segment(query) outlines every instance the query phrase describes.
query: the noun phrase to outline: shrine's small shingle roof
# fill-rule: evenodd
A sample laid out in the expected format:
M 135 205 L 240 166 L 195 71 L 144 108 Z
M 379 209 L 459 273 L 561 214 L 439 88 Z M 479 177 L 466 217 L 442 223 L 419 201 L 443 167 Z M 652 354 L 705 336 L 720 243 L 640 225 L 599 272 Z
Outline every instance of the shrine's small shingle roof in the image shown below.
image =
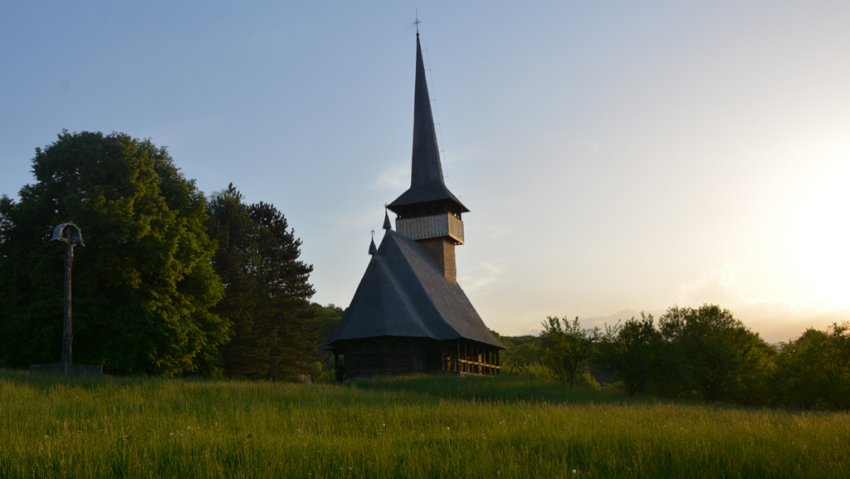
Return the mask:
M 463 212 L 470 211 L 445 186 L 436 134 L 419 38 L 417 33 L 415 92 L 411 184 L 410 188 L 390 204 L 388 208 L 395 211 L 395 207 L 448 199 L 458 204 Z
M 458 284 L 448 281 L 422 246 L 402 235 L 387 229 L 377 253 L 373 255 L 351 303 L 340 324 L 322 348 L 331 350 L 337 341 L 386 336 L 431 338 L 441 341 L 464 338 L 504 349 L 504 345 L 492 335 Z

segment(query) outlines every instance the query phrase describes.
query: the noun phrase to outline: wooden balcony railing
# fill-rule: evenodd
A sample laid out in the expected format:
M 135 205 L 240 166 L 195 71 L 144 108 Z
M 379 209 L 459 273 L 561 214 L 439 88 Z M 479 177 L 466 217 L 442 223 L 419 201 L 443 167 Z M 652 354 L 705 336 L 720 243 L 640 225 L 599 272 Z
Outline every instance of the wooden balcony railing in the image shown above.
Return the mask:
M 463 222 L 454 216 L 448 213 L 442 214 L 410 218 L 396 219 L 396 230 L 409 238 L 414 240 L 430 238 L 449 237 L 459 244 L 464 244 L 464 231 Z

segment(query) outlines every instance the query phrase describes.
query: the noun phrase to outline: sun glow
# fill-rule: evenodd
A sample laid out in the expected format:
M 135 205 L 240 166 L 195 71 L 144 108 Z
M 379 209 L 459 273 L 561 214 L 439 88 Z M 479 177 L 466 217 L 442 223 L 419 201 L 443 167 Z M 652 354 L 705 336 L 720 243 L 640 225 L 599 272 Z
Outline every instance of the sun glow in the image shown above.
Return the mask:
M 834 161 L 803 176 L 790 193 L 779 205 L 779 209 L 773 229 L 777 235 L 774 242 L 779 258 L 784 258 L 799 297 L 794 299 L 819 309 L 832 309 L 850 306 L 850 154 L 845 154 L 841 161 Z

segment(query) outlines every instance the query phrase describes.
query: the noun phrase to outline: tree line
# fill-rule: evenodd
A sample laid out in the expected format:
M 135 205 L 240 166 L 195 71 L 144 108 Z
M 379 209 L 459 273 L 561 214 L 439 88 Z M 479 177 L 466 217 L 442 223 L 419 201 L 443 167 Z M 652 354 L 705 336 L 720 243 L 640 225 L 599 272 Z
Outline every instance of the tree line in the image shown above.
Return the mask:
M 708 402 L 724 400 L 747 405 L 850 411 L 850 322 L 834 323 L 823 331 L 810 328 L 797 339 L 773 345 L 767 343 L 748 328 L 729 311 L 712 303 L 695 308 L 673 306 L 657 319 L 641 312 L 641 317 L 598 328 L 583 329 L 578 319 L 547 317 L 540 337 L 500 338 L 508 347 L 503 364 L 503 373 L 542 375 L 556 378 L 572 386 L 576 382 L 595 383 L 589 372 L 620 382 L 629 395 L 644 393 L 683 397 L 698 397 Z
M 48 242 L 53 226 L 72 220 L 82 228 L 87 246 L 76 248 L 73 272 L 73 362 L 103 364 L 105 373 L 119 374 L 224 376 L 257 379 L 295 380 L 318 370 L 316 345 L 322 330 L 315 324 L 318 308 L 308 302 L 314 291 L 308 279 L 313 267 L 299 260 L 301 244 L 282 213 L 271 204 L 262 202 L 248 204 L 233 184 L 207 197 L 179 171 L 166 149 L 121 133 L 63 132 L 53 144 L 37 149 L 31 164 L 35 182 L 21 188 L 18 202 L 4 195 L 0 199 L 0 366 L 24 368 L 33 363 L 56 362 L 61 349 L 62 267 L 62 248 Z
M 77 248 L 73 279 L 74 362 L 104 365 L 104 371 L 113 374 L 225 376 L 252 379 L 297 380 L 311 374 L 314 380 L 332 380 L 333 357 L 317 348 L 342 319 L 343 308 L 308 302 L 315 292 L 308 279 L 313 267 L 299 260 L 301 244 L 282 213 L 269 202 L 248 203 L 233 184 L 207 197 L 179 171 L 166 149 L 121 133 L 63 132 L 54 143 L 36 151 L 31 167 L 36 182 L 21 188 L 18 201 L 0 196 L 0 366 L 17 368 L 58 361 L 61 345 L 63 248 L 49 242 L 53 226 L 72 220 L 82 228 L 87 246 Z M 718 305 L 705 305 L 698 308 L 671 307 L 657 321 L 649 314 L 602 328 L 584 329 L 577 319 L 548 317 L 540 337 L 499 337 L 506 345 L 502 373 L 554 377 L 570 384 L 594 382 L 588 371 L 619 381 L 629 394 L 645 393 L 700 397 L 706 401 L 728 400 L 744 404 L 842 410 L 850 409 L 850 323 L 834 324 L 824 331 L 809 329 L 795 340 L 771 346 Z

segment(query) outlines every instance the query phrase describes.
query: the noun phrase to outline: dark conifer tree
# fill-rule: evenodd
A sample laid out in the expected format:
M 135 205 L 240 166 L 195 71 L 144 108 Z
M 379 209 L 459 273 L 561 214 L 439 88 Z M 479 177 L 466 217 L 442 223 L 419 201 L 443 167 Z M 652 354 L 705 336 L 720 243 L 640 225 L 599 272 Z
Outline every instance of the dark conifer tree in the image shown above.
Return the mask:
M 296 380 L 301 374 L 310 374 L 315 357 L 315 337 L 318 333 L 313 331 L 313 313 L 306 307 L 314 291 L 308 280 L 312 267 L 299 261 L 301 243 L 288 228 L 285 216 L 270 204 L 260 203 L 249 206 L 244 203 L 242 195 L 231 184 L 228 189 L 215 193 L 210 200 L 210 218 L 208 225 L 209 236 L 218 242 L 218 249 L 213 259 L 213 266 L 222 278 L 225 289 L 225 298 L 217 307 L 216 312 L 233 322 L 233 338 L 222 350 L 224 371 L 228 376 L 258 379 L 264 378 L 288 380 Z
M 295 237 L 293 229 L 288 229 L 288 223 L 284 215 L 271 204 L 260 202 L 249 207 L 251 217 L 260 229 L 259 242 L 260 262 L 257 273 L 261 279 L 258 286 L 262 299 L 267 305 L 257 312 L 269 337 L 273 339 L 268 375 L 272 379 L 294 380 L 312 371 L 316 356 L 315 343 L 320 333 L 314 326 L 316 313 L 309 305 L 309 300 L 315 292 L 308 280 L 313 267 L 299 260 L 301 241 Z
M 210 199 L 207 227 L 210 238 L 217 242 L 217 249 L 212 259 L 213 268 L 221 276 L 225 291 L 225 298 L 213 309 L 216 313 L 232 322 L 231 341 L 221 348 L 224 371 L 227 376 L 249 378 L 263 377 L 267 373 L 271 342 L 261 332 L 255 323 L 256 277 L 255 272 L 258 265 L 257 245 L 259 229 L 250 217 L 247 206 L 242 201 L 242 195 L 231 184 L 227 189 L 214 193 Z

